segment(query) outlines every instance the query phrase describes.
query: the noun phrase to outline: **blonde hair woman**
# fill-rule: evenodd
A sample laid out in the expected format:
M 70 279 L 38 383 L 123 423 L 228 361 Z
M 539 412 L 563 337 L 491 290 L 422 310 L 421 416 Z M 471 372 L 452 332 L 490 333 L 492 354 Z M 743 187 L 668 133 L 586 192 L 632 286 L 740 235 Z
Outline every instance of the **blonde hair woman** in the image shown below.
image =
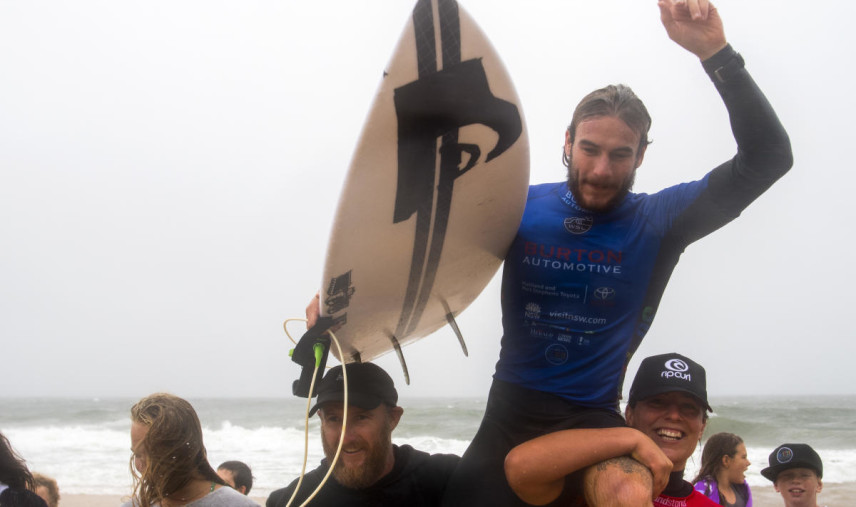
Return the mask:
M 175 507 L 182 506 L 205 507 L 259 507 L 255 503 L 226 485 L 209 463 L 204 445 L 201 424 L 193 407 L 184 399 L 166 393 L 159 393 L 145 397 L 131 408 L 131 449 L 133 453 L 130 464 L 131 472 L 134 479 L 133 499 L 122 507 Z

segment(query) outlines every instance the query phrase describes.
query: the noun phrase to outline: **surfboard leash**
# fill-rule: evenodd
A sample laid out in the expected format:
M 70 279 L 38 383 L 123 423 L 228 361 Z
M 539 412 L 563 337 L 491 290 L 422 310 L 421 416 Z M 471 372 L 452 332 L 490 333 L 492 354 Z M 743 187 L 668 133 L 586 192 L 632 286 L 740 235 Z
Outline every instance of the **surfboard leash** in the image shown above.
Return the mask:
M 307 401 L 304 425 L 304 453 L 302 466 L 298 481 L 294 491 L 285 507 L 290 507 L 295 499 L 304 478 L 308 459 L 309 433 L 309 412 L 311 408 L 311 402 L 314 395 L 315 382 L 319 371 L 324 369 L 329 348 L 329 341 L 325 345 L 321 340 L 312 345 L 312 351 L 314 359 L 314 365 L 311 380 L 307 393 Z M 344 395 L 343 404 L 343 421 L 336 453 L 330 463 L 328 471 L 319 484 L 299 507 L 304 507 L 315 497 L 327 481 L 338 461 L 342 449 L 347 427 L 348 407 L 348 387 L 347 370 L 342 367 Z M 325 329 L 324 333 L 328 334 L 339 353 L 339 357 L 343 357 L 341 347 L 334 333 L 330 329 Z M 284 321 L 283 328 L 288 338 L 294 343 L 299 346 L 291 336 L 287 328 L 288 323 L 295 320 L 306 321 L 306 319 L 295 318 Z M 289 352 L 293 357 L 294 349 Z M 301 341 L 306 337 L 307 331 Z M 294 381 L 296 385 L 300 381 Z
M 312 380 L 310 385 L 305 414 L 304 429 L 304 450 L 302 466 L 299 476 L 298 482 L 292 495 L 287 504 L 287 507 L 291 505 L 303 481 L 308 460 L 309 434 L 309 413 L 314 392 L 316 375 L 313 372 Z M 320 343 L 315 351 L 316 357 L 315 368 L 316 372 L 320 368 L 321 360 L 321 356 Z M 301 320 L 299 319 L 290 319 L 283 322 L 283 327 L 288 337 L 294 342 L 287 329 L 288 320 Z
M 295 348 L 290 351 L 291 360 L 302 367 L 299 378 L 292 383 L 292 392 L 295 396 L 307 397 L 309 393 L 309 387 L 313 381 L 320 381 L 325 368 L 330 346 L 330 340 L 328 332 L 336 322 L 332 317 L 320 317 L 312 327 L 308 329 L 296 344 Z M 320 360 L 320 366 L 316 367 L 316 347 L 319 343 L 324 347 Z M 289 319 L 282 324 L 288 335 L 286 323 L 297 319 Z

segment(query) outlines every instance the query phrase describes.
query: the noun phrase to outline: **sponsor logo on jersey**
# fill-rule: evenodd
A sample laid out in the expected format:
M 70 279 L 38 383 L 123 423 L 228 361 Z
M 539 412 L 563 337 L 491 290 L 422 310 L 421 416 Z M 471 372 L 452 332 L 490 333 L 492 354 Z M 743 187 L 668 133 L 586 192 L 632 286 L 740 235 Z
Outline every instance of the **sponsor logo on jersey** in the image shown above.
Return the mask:
M 642 318 L 643 322 L 652 323 L 654 319 L 655 313 L 655 308 L 651 306 L 646 306 L 643 310 L 642 314 Z
M 564 219 L 563 223 L 566 230 L 570 233 L 578 235 L 583 234 L 589 231 L 593 225 L 593 218 L 590 216 L 586 216 L 582 217 L 569 217 Z
M 534 327 L 530 327 L 530 336 L 548 339 L 554 339 L 554 333 L 547 330 Z
M 558 311 L 553 311 L 547 312 L 551 320 L 560 320 L 591 325 L 604 325 L 608 322 L 606 318 L 602 317 L 595 317 L 575 314 L 571 312 L 562 310 Z
M 526 304 L 525 309 L 525 317 L 528 319 L 540 319 L 541 311 L 540 305 L 536 303 L 531 302 Z
M 610 287 L 599 287 L 593 290 L 593 297 L 597 300 L 606 301 L 614 299 L 616 292 L 614 288 Z
M 551 364 L 556 365 L 560 365 L 565 363 L 568 359 L 569 355 L 568 351 L 565 346 L 558 344 L 552 344 L 545 349 L 545 357 L 547 361 Z
M 569 248 L 558 246 L 540 244 L 533 242 L 526 242 L 524 245 L 524 251 L 525 255 L 571 262 L 583 262 L 603 264 L 621 264 L 623 259 L 623 253 L 610 250 L 592 250 L 581 248 Z
M 565 334 L 559 334 L 556 339 L 561 342 L 567 343 L 573 346 L 580 347 L 587 347 L 591 345 L 591 339 L 584 336 L 576 336 Z

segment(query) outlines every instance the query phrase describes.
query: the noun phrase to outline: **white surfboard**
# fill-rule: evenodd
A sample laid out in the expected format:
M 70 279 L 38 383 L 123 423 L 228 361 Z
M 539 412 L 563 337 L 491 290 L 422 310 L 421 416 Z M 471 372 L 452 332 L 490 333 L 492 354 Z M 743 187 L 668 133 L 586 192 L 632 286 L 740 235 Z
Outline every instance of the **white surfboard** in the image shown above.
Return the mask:
M 474 20 L 453 0 L 419 0 L 389 63 L 362 132 L 344 184 L 328 246 L 321 290 L 321 314 L 337 321 L 336 335 L 343 348 L 342 362 L 367 361 L 431 333 L 450 322 L 477 297 L 497 271 L 518 228 L 527 195 L 529 168 L 528 138 L 518 98 L 501 60 Z

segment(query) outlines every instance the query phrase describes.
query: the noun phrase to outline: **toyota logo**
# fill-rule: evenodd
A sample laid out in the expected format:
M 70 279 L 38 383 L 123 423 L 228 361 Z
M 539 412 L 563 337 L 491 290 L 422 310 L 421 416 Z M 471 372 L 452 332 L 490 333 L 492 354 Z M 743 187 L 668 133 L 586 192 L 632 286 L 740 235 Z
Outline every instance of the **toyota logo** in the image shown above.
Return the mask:
M 615 294 L 615 289 L 610 287 L 600 287 L 594 290 L 594 295 L 596 299 L 604 300 L 611 299 Z

